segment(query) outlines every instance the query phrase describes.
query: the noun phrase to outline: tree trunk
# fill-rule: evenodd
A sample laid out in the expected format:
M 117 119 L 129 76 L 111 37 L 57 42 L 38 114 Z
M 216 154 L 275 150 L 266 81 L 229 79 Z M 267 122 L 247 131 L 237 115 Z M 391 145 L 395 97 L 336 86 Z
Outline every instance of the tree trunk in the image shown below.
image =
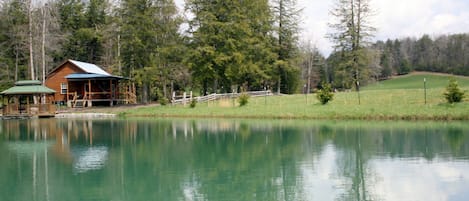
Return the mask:
M 45 47 L 46 29 L 46 21 L 45 10 L 47 5 L 46 3 L 42 9 L 42 15 L 43 19 L 42 26 L 42 42 L 41 46 L 42 56 L 42 81 L 44 85 L 45 83 L 46 64 L 45 57 Z
M 148 104 L 148 83 L 143 83 L 142 90 L 142 102 L 146 104 L 147 102 Z
M 30 69 L 31 77 L 30 75 L 31 80 L 35 80 L 36 79 L 35 74 L 34 64 L 34 60 L 33 55 L 34 57 L 33 51 L 33 47 L 32 24 L 32 0 L 29 0 L 28 3 L 28 21 L 29 28 L 28 32 L 29 38 L 29 59 Z
M 19 55 L 18 50 L 19 52 L 17 45 L 15 45 L 15 71 L 14 80 L 15 82 L 18 81 L 18 69 L 19 65 L 18 67 L 19 63 L 18 65 L 19 61 L 19 57 L 18 53 Z
M 281 92 L 281 77 L 280 73 L 281 73 L 279 69 L 279 76 L 277 86 L 278 84 L 277 89 L 277 94 L 279 95 Z
M 117 36 L 117 51 L 118 67 L 118 71 L 121 76 L 122 74 L 121 58 L 121 54 L 120 50 L 121 48 L 120 39 L 121 37 L 119 33 Z

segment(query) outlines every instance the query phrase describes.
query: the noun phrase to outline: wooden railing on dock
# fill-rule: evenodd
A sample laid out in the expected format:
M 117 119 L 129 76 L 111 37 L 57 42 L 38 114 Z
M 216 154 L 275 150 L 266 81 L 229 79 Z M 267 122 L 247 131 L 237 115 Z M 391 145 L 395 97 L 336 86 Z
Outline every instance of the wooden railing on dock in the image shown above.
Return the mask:
M 53 104 L 21 104 L 23 105 L 15 104 L 11 104 L 3 106 L 3 115 L 6 116 L 51 116 L 55 115 L 56 111 L 56 106 Z

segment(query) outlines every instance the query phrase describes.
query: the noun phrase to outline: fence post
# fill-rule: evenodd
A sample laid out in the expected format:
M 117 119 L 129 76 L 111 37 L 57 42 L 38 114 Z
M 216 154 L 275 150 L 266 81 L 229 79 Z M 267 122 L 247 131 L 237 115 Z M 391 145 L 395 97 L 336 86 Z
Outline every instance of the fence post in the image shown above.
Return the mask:
M 175 104 L 175 97 L 176 93 L 177 92 L 173 91 L 172 96 L 172 103 Z
M 185 107 L 186 103 L 186 92 L 184 92 L 183 95 L 183 104 Z

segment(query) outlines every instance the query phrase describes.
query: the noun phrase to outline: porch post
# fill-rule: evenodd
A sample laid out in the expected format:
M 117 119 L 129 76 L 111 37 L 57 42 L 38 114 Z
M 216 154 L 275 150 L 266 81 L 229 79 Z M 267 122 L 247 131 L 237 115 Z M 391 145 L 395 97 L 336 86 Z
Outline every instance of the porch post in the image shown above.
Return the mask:
M 114 96 L 112 84 L 113 82 L 112 81 L 114 80 L 110 79 L 110 101 L 111 99 L 110 104 L 111 108 L 113 106 Z
M 65 93 L 66 97 L 66 103 L 68 106 L 69 97 L 69 93 L 68 95 L 69 92 L 70 84 L 67 78 L 66 95 Z
M 91 88 L 92 89 L 91 83 L 91 79 L 89 79 L 88 82 L 89 86 L 88 84 L 88 90 L 89 88 L 88 93 L 88 98 L 87 96 L 88 102 L 88 107 L 92 107 L 92 100 L 91 102 L 92 98 Z

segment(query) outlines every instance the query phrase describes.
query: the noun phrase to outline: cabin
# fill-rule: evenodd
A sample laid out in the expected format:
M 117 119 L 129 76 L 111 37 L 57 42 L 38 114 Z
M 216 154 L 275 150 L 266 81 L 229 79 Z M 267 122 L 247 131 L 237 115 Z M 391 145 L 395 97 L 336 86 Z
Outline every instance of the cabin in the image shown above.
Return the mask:
M 55 98 L 56 103 L 66 105 L 69 107 L 81 107 L 104 106 L 113 106 L 119 104 L 136 104 L 135 86 L 128 78 L 112 75 L 104 70 L 100 67 L 94 64 L 72 60 L 68 60 L 50 71 L 46 77 L 45 85 L 50 88 L 56 91 Z
M 46 117 L 51 117 L 55 116 L 56 108 L 54 104 L 54 97 L 55 91 L 47 87 L 43 86 L 41 82 L 37 80 L 25 80 L 23 81 L 19 81 L 15 83 L 15 86 L 1 92 L 0 93 L 3 103 L 2 114 L 4 118 L 13 118 Z

